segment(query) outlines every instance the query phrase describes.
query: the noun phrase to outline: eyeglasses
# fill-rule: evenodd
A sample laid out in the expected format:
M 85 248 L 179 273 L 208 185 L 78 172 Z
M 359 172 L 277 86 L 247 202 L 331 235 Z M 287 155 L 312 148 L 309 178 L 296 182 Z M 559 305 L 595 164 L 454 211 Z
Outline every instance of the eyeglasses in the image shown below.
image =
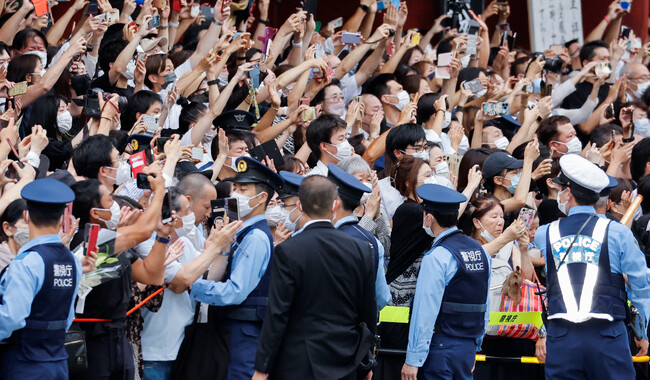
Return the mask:
M 329 98 L 325 98 L 325 101 L 328 103 L 337 103 L 344 100 L 344 98 L 342 94 L 338 94 L 334 96 Z
M 285 208 L 286 209 L 293 208 L 297 206 L 297 204 L 296 203 L 292 204 L 285 204 L 282 202 L 280 202 L 281 207 Z
M 637 81 L 643 82 L 650 81 L 650 75 L 646 75 L 648 74 L 636 77 L 629 77 L 628 79 L 636 82 Z

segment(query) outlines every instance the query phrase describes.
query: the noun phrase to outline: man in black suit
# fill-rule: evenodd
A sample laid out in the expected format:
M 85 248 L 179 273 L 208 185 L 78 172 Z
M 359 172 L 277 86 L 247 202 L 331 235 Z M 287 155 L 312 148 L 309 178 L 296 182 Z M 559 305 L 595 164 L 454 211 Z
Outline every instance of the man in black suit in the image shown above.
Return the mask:
M 289 239 L 276 247 L 274 262 L 272 269 L 268 308 L 257 349 L 254 379 L 267 379 L 270 373 L 271 379 L 308 379 L 355 380 L 359 378 L 358 367 L 373 346 L 376 320 L 375 275 L 373 254 L 370 245 L 335 229 L 331 222 L 333 210 L 337 201 L 337 188 L 329 179 L 319 175 L 306 177 L 300 186 L 298 206 L 302 213 L 301 220 L 305 221 L 304 228 L 298 231 Z M 371 372 L 364 377 L 370 380 Z

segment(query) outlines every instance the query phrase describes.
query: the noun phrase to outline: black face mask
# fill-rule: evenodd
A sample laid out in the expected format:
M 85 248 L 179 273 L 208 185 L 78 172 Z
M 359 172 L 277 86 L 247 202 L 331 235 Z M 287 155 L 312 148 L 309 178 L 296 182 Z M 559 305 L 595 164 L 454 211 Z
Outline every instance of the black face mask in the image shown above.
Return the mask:
M 188 100 L 192 102 L 205 103 L 209 103 L 209 94 L 206 90 L 206 92 L 199 94 L 195 94 L 188 96 Z
M 80 96 L 82 95 L 86 95 L 89 91 L 91 87 L 91 78 L 86 74 L 82 75 L 74 76 L 70 78 L 71 82 L 71 86 L 74 90 L 76 94 Z

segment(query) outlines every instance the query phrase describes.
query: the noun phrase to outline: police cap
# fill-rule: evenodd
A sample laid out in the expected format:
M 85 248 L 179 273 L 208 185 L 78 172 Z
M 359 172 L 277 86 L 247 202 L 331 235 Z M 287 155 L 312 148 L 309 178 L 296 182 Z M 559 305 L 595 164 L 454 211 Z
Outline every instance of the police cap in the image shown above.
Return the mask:
M 153 136 L 141 134 L 134 134 L 129 136 L 127 141 L 127 145 L 131 147 L 132 153 L 137 153 L 145 149 L 150 147 L 150 144 L 153 138 Z
M 339 196 L 346 198 L 354 202 L 359 202 L 364 193 L 368 193 L 373 190 L 366 186 L 359 180 L 351 174 L 348 173 L 333 164 L 328 164 L 328 176 L 338 187 Z
M 225 132 L 232 130 L 243 131 L 248 132 L 252 130 L 252 124 L 254 124 L 256 120 L 253 114 L 249 112 L 244 111 L 240 110 L 230 110 L 222 113 L 213 120 L 213 125 L 218 128 L 222 128 Z
M 552 180 L 553 182 L 571 188 L 578 188 L 587 192 L 599 194 L 610 184 L 610 180 L 603 170 L 596 165 L 584 158 L 576 154 L 566 154 L 560 158 L 559 162 L 561 170 L 560 175 Z
M 32 209 L 37 210 L 42 213 L 60 213 L 65 207 L 67 203 L 74 201 L 75 195 L 72 189 L 61 181 L 49 178 L 42 178 L 34 181 L 26 185 L 21 191 L 21 195 L 27 202 L 28 209 Z
M 456 191 L 440 185 L 432 184 L 424 184 L 417 188 L 416 193 L 422 200 L 422 205 L 425 210 L 432 212 L 449 213 L 458 212 L 460 204 L 468 200 L 463 194 Z
M 290 172 L 286 171 L 280 171 L 279 174 L 284 181 L 284 185 L 283 185 L 278 197 L 281 199 L 284 199 L 293 196 L 298 196 L 299 188 L 304 178 L 304 177 L 295 173 Z
M 229 180 L 234 183 L 263 183 L 268 185 L 277 191 L 283 186 L 284 182 L 282 177 L 260 162 L 250 157 L 245 156 L 237 158 L 236 163 L 237 175 Z

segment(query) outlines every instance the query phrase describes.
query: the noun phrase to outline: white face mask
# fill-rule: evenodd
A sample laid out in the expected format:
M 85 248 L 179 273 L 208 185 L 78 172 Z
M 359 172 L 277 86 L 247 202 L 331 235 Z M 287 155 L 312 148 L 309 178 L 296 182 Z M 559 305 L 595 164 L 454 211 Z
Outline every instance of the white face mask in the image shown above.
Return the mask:
M 636 120 L 632 123 L 634 123 L 635 133 L 637 133 L 645 137 L 646 137 L 648 132 L 650 129 L 650 119 L 646 118 Z
M 246 196 L 236 192 L 234 192 L 230 195 L 237 200 L 239 212 L 239 216 L 242 218 L 245 217 L 251 213 L 259 204 L 253 207 L 250 205 L 249 201 L 262 195 L 264 193 L 260 193 L 252 197 Z
M 31 51 L 23 53 L 23 55 L 34 55 L 38 56 L 42 64 L 42 65 L 44 69 L 47 65 L 47 54 L 46 52 L 36 51 Z
M 461 58 L 460 59 L 463 68 L 469 67 L 468 66 L 470 62 L 470 55 L 467 54 Z
M 337 153 L 333 154 L 328 151 L 325 151 L 328 153 L 338 160 L 339 161 L 341 161 L 350 157 L 351 157 L 352 153 L 352 147 L 347 140 L 344 140 L 344 141 L 336 145 L 332 144 L 327 144 L 337 148 Z
M 215 135 L 215 131 L 211 128 L 209 129 L 208 129 L 202 139 L 202 144 L 207 144 L 213 141 Z
M 449 171 L 449 167 L 447 161 L 443 161 L 438 164 L 434 166 L 434 169 L 436 176 L 447 177 L 448 177 Z
M 284 208 L 282 208 L 282 222 L 284 226 L 284 227 L 291 231 L 295 231 L 297 223 L 300 219 L 301 217 L 301 213 L 295 221 L 291 221 L 291 214 L 299 207 L 295 206 L 292 210 L 288 210 Z
M 482 230 L 480 234 L 488 243 L 494 240 L 495 238 L 492 234 L 488 232 L 479 220 L 479 225 L 481 226 Z
M 415 158 L 419 158 L 427 162 L 429 161 L 429 151 L 428 149 L 424 149 L 422 150 L 409 155 Z
M 363 193 L 363 194 L 360 200 L 360 203 L 363 204 L 368 200 L 372 193 L 371 192 L 369 193 Z M 372 190 L 373 188 L 371 183 L 366 182 L 362 182 L 362 184 Z
M 124 77 L 128 80 L 134 80 L 134 73 L 136 69 L 136 64 L 134 60 L 130 60 L 127 65 L 124 74 L 123 72 Z
M 267 221 L 270 226 L 277 226 L 282 220 L 282 207 L 278 206 L 268 208 L 265 213 Z
M 105 177 L 112 180 L 117 184 L 117 173 L 116 176 L 111 176 L 107 174 L 104 174 Z M 119 165 L 118 167 L 106 166 L 105 167 L 105 168 L 110 169 L 116 172 L 116 174 L 119 169 Z
M 432 227 L 429 227 L 425 226 L 426 222 L 426 215 L 425 218 L 423 220 L 423 228 L 427 234 L 428 235 L 434 238 L 435 238 L 435 236 L 431 228 Z
M 576 136 L 569 141 L 570 142 L 564 143 L 558 141 L 554 141 L 560 144 L 564 145 L 568 148 L 567 152 L 559 152 L 558 150 L 558 153 L 563 154 L 580 154 L 582 151 L 582 144 L 578 137 Z
M 220 74 L 218 78 L 219 83 L 217 84 L 221 87 L 223 87 L 227 86 L 228 82 L 228 74 Z
M 568 201 L 568 200 L 562 204 L 560 198 L 562 193 L 566 192 L 566 188 L 565 190 L 558 192 L 556 199 L 558 206 L 559 211 L 563 213 L 564 215 L 568 215 L 567 212 L 566 208 Z
M 195 228 L 195 216 L 193 212 L 190 212 L 189 214 L 182 217 L 181 218 L 183 225 L 182 227 L 175 230 L 178 236 L 181 237 L 189 235 Z
M 16 232 L 14 233 L 13 238 L 17 245 L 21 247 L 25 245 L 30 240 L 29 235 L 29 229 L 26 229 L 16 228 Z
M 436 178 L 432 176 L 427 178 L 423 181 L 423 184 L 438 184 Z
M 133 178 L 131 176 L 132 170 L 131 172 L 131 167 L 128 163 L 124 161 L 120 161 L 118 167 L 115 180 L 116 180 L 116 185 L 120 185 L 129 181 Z
M 633 93 L 636 98 L 641 99 L 644 93 L 649 86 L 650 88 L 650 81 L 646 81 L 648 82 L 643 82 L 637 85 L 637 91 L 636 89 Z
M 115 229 L 120 221 L 121 215 L 121 210 L 117 202 L 113 201 L 112 205 L 111 205 L 110 209 L 96 208 L 94 210 L 105 211 L 110 211 L 111 215 L 109 221 L 101 218 L 97 218 L 104 223 L 106 228 L 109 229 Z
M 496 140 L 492 143 L 488 143 L 488 145 L 492 145 L 496 146 L 496 148 L 504 150 L 508 147 L 509 143 L 509 140 L 504 136 Z
M 62 113 L 57 115 L 57 124 L 58 128 L 61 133 L 66 133 L 71 129 L 72 125 L 73 119 L 69 111 L 67 110 Z
M 410 102 L 410 98 L 408 93 L 404 90 L 402 90 L 402 91 L 395 95 L 390 95 L 398 98 L 398 103 L 392 105 L 396 107 L 400 112 L 403 108 L 405 106 Z
M 331 104 L 326 104 L 327 108 L 327 112 L 329 113 L 340 117 L 343 118 L 346 112 L 345 107 L 345 103 L 342 101 L 339 102 Z

